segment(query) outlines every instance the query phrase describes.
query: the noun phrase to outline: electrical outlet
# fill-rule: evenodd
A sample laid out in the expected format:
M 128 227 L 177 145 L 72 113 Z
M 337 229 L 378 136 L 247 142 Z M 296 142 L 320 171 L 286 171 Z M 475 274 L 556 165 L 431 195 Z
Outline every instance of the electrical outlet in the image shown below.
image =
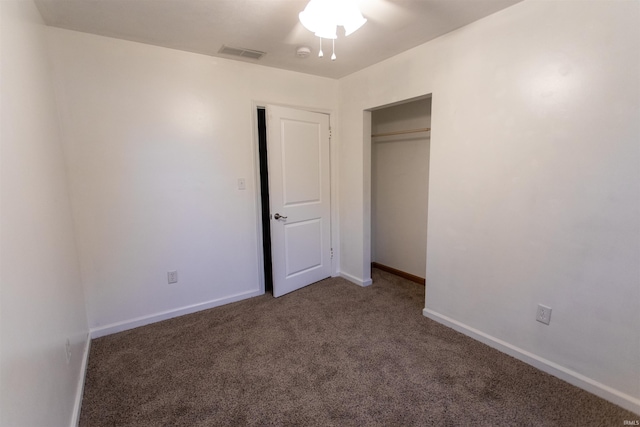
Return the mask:
M 65 347 L 66 356 L 66 360 L 67 364 L 69 364 L 71 359 L 71 346 L 70 341 L 67 337 Z
M 536 316 L 536 320 L 547 325 L 549 325 L 551 316 L 552 309 L 549 307 L 539 304 L 538 307 Z
M 238 189 L 241 190 L 245 190 L 246 188 L 246 183 L 244 178 L 239 178 L 237 182 L 238 184 Z
M 172 271 L 169 271 L 167 274 L 168 278 L 168 282 L 169 284 L 173 284 L 178 282 L 178 274 L 176 270 Z

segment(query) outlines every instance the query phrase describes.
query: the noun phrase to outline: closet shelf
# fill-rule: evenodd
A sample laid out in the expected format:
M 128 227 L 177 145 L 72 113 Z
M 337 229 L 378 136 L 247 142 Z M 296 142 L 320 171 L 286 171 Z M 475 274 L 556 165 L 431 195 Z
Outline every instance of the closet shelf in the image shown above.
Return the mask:
M 423 132 L 427 132 L 431 130 L 431 128 L 419 128 L 421 129 L 417 129 L 405 130 L 392 132 L 373 134 L 372 133 L 371 137 L 379 137 L 406 134 Z

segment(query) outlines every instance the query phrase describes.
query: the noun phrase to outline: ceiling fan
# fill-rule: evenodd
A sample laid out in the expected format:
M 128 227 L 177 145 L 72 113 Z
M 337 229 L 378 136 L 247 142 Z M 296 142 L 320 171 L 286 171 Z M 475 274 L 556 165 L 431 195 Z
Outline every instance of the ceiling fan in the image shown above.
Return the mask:
M 345 37 L 357 30 L 369 20 L 377 25 L 391 29 L 398 29 L 411 18 L 411 14 L 401 5 L 402 1 L 396 0 L 310 0 L 305 8 L 301 10 L 293 28 L 283 42 L 287 44 L 300 46 L 308 43 L 310 34 L 315 34 L 319 39 L 319 56 L 323 57 L 322 39 L 330 39 L 334 44 L 336 39 Z M 331 29 L 319 27 L 312 22 L 314 18 L 313 13 L 323 13 L 316 9 L 318 2 L 326 4 L 344 5 L 355 8 L 357 13 L 354 24 L 341 25 L 336 32 L 336 25 Z M 336 60 L 335 51 L 332 55 L 332 60 Z

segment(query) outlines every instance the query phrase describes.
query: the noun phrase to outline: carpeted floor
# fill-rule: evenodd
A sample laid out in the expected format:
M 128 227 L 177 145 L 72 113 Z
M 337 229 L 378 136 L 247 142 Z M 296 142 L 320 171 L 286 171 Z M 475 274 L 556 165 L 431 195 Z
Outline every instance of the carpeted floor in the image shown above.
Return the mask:
M 97 339 L 92 342 L 80 426 L 231 426 L 260 425 L 337 426 L 622 426 L 625 420 L 636 420 L 640 417 L 423 317 L 424 287 L 375 269 L 373 285 L 364 289 L 339 278 L 328 279 L 277 299 L 267 295 Z

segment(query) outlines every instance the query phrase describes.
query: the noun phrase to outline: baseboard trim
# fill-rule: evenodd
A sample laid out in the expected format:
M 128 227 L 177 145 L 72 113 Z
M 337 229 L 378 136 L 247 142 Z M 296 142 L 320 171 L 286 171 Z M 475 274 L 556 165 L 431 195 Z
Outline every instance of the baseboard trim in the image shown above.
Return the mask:
M 402 271 L 376 262 L 371 263 L 372 268 L 376 268 L 385 271 L 403 278 L 418 284 L 425 285 L 425 279 L 407 272 Z
M 76 390 L 76 394 L 74 406 L 71 423 L 71 427 L 76 427 L 79 425 L 82 403 L 83 396 L 84 392 L 84 387 L 86 375 L 90 350 L 91 340 L 89 332 L 86 337 L 86 341 L 84 347 L 81 366 L 80 373 Z
M 635 413 L 640 415 L 640 400 L 596 381 L 590 378 L 501 340 L 432 310 L 424 308 L 422 312 L 424 316 L 453 329 L 487 345 L 524 362 L 551 375 L 555 376 L 571 384 Z
M 340 277 L 342 277 L 351 282 L 359 286 L 364 287 L 369 286 L 373 283 L 371 278 L 365 280 L 361 279 L 360 279 L 350 274 L 343 272 L 339 272 Z
M 241 293 L 228 297 L 208 301 L 162 312 L 136 318 L 107 325 L 95 328 L 91 328 L 90 333 L 92 339 L 116 333 L 180 316 L 224 305 L 264 294 L 261 290 L 254 290 Z

